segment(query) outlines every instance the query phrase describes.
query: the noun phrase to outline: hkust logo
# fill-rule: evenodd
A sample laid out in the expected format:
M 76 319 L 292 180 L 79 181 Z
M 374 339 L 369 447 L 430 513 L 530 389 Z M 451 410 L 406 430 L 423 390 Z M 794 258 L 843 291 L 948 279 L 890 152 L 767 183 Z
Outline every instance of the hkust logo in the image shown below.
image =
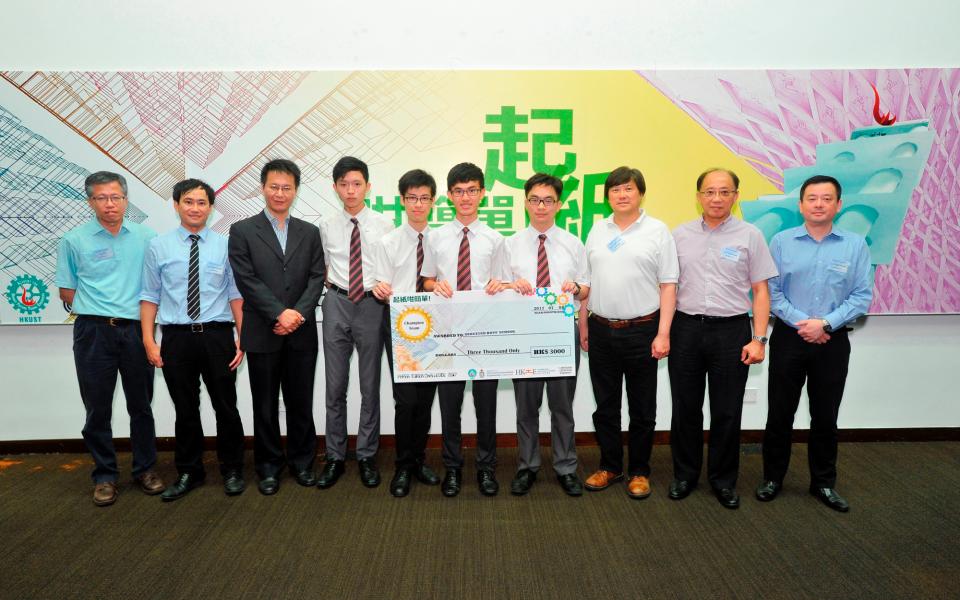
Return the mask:
M 23 323 L 33 323 L 40 322 L 41 318 L 37 313 L 41 312 L 50 302 L 50 293 L 46 284 L 38 277 L 28 274 L 24 274 L 14 278 L 7 287 L 5 296 L 11 307 L 23 316 L 19 317 L 19 321 Z

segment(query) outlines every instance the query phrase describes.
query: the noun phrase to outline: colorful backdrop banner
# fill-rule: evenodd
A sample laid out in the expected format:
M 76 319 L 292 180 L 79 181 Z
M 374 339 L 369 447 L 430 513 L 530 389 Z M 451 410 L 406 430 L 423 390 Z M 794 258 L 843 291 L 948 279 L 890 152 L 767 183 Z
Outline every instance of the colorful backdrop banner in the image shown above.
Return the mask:
M 83 193 L 83 180 L 91 171 L 110 170 L 124 174 L 130 186 L 128 217 L 163 232 L 178 224 L 170 196 L 174 183 L 189 176 L 204 179 L 218 191 L 211 227 L 225 234 L 232 223 L 263 209 L 258 170 L 270 158 L 291 158 L 301 166 L 303 177 L 294 215 L 315 222 L 341 208 L 331 182 L 332 165 L 343 155 L 358 156 L 371 166 L 370 208 L 404 221 L 396 180 L 409 169 L 423 168 L 437 177 L 439 198 L 430 220 L 435 226 L 455 216 L 444 193 L 446 172 L 457 162 L 472 161 L 484 169 L 488 192 L 480 218 L 506 236 L 524 227 L 523 181 L 537 171 L 553 173 L 564 181 L 564 202 L 557 224 L 584 239 L 595 221 L 610 213 L 603 199 L 603 181 L 610 170 L 624 164 L 639 168 L 648 182 L 644 208 L 673 227 L 697 216 L 695 177 L 707 167 L 725 167 L 739 173 L 741 196 L 734 213 L 757 225 L 768 237 L 801 221 L 796 208 L 800 182 L 814 173 L 834 174 L 843 184 L 843 208 L 837 224 L 867 237 L 876 271 L 872 314 L 960 313 L 960 106 L 960 68 L 827 71 L 694 71 L 114 72 L 0 72 L 0 324 L 64 323 L 70 321 L 54 283 L 57 242 L 65 232 L 93 217 Z

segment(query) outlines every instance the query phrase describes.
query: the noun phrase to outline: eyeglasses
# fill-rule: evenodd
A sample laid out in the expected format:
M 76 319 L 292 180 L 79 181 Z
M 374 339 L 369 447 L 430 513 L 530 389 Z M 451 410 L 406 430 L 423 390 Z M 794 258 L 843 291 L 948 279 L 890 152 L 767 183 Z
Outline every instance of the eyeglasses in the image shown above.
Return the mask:
M 551 208 L 555 205 L 559 203 L 557 199 L 551 198 L 553 197 L 541 198 L 536 196 L 532 196 L 527 198 L 527 202 L 532 206 L 536 206 L 538 204 L 542 205 L 547 208 Z
M 411 195 L 407 195 L 409 196 L 404 196 L 403 200 L 408 203 L 413 204 L 418 204 L 425 205 L 432 201 L 434 197 L 427 195 L 419 196 Z
M 121 195 L 113 195 L 111 196 L 99 196 L 91 197 L 91 201 L 92 200 L 98 203 L 104 204 L 108 202 L 111 202 L 115 204 L 118 204 L 123 201 L 126 197 Z
M 281 193 L 285 195 L 292 193 L 294 190 L 293 186 L 286 185 L 282 186 L 277 184 L 272 184 L 266 188 L 272 193 Z
M 479 196 L 482 188 L 473 187 L 468 189 L 457 188 L 450 190 L 453 197 L 457 198 L 461 198 L 465 196 L 465 195 L 471 198 L 475 198 Z
M 738 190 L 733 190 L 723 189 L 719 190 L 709 189 L 710 190 L 700 191 L 698 193 L 705 198 L 709 199 L 718 196 L 725 200 L 730 198 L 736 194 Z

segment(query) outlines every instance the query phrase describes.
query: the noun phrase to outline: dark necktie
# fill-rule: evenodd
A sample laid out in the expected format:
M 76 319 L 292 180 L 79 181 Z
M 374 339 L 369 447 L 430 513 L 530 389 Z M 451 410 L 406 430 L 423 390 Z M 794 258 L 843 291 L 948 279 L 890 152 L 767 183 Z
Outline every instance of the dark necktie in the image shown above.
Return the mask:
M 463 235 L 460 243 L 457 270 L 457 285 L 456 290 L 462 291 L 471 289 L 470 252 L 470 247 L 468 237 L 469 228 L 463 227 Z
M 424 258 L 423 241 L 423 233 L 418 233 L 418 243 L 416 253 L 417 266 L 416 269 L 416 292 L 424 292 L 423 276 L 422 278 L 421 273 Z
M 349 280 L 348 299 L 354 303 L 358 303 L 363 297 L 364 292 L 363 283 L 361 243 L 358 220 L 355 218 L 350 218 L 353 225 L 350 244 L 349 265 Z
M 536 287 L 550 287 L 550 279 L 549 266 L 546 252 L 545 243 L 547 236 L 541 233 L 539 236 L 539 244 L 537 258 L 537 270 Z
M 187 311 L 189 318 L 193 321 L 197 321 L 200 316 L 199 264 L 199 251 L 198 242 L 200 238 L 197 234 L 190 234 L 189 237 L 191 244 L 189 257 L 188 272 L 187 307 Z

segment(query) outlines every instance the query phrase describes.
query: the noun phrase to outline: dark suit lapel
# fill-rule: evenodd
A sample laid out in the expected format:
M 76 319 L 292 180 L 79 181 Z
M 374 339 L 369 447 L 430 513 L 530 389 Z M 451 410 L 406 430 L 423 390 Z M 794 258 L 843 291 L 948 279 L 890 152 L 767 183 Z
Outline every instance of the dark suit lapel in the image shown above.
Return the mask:
M 261 239 L 277 256 L 282 262 L 284 258 L 284 253 L 280 246 L 279 242 L 271 224 L 265 214 L 262 211 L 255 222 L 257 227 L 257 234 Z M 289 233 L 288 231 L 288 250 L 289 248 Z
M 284 265 L 289 262 L 304 238 L 304 229 L 303 224 L 297 219 L 291 218 L 289 221 L 289 228 L 286 247 L 286 251 L 284 259 Z

